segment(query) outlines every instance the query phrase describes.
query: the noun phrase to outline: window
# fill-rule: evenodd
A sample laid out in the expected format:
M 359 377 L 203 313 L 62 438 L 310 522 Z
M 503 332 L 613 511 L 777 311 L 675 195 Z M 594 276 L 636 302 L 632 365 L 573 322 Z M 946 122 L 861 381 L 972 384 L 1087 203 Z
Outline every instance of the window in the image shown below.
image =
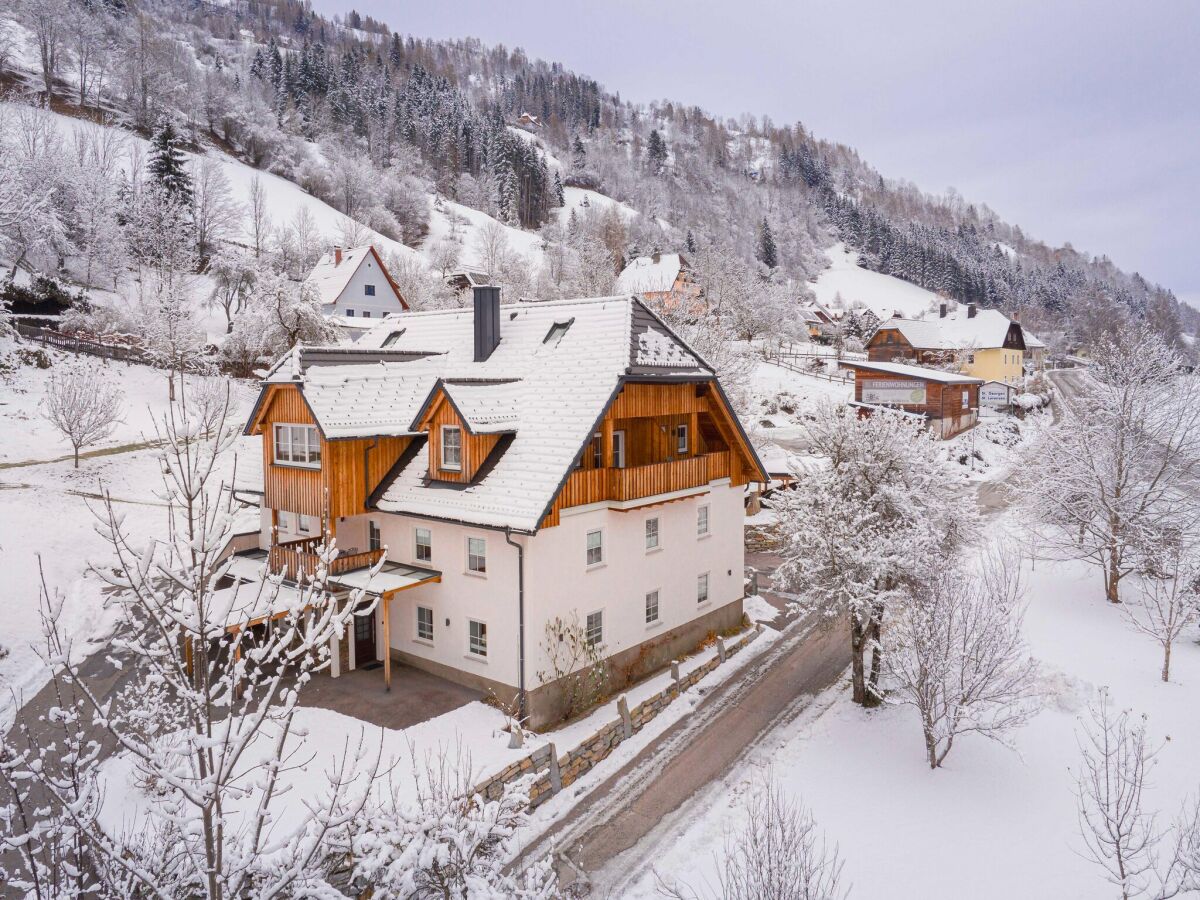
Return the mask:
M 487 569 L 486 562 L 486 539 L 471 537 L 467 539 L 468 572 L 479 574 L 486 574 Z
M 311 534 L 315 532 L 316 528 L 316 521 L 314 517 L 302 514 L 298 514 L 298 531 L 303 534 Z
M 613 465 L 617 468 L 624 468 L 626 464 L 625 459 L 625 431 L 613 431 Z
M 487 658 L 487 627 L 486 623 L 473 620 L 469 620 L 469 641 L 468 648 L 470 653 L 476 656 Z
M 405 333 L 406 329 L 402 329 L 390 332 L 381 345 L 384 348 L 393 346 L 401 336 Z
M 441 468 L 456 471 L 461 470 L 462 442 L 461 428 L 457 426 L 443 425 L 441 429 Z
M 974 364 L 975 360 L 975 355 L 972 353 L 967 355 L 967 364 Z
M 603 462 L 602 455 L 602 437 L 600 433 L 595 433 L 593 437 L 592 446 L 593 464 L 593 468 L 600 468 Z
M 697 603 L 702 604 L 707 603 L 709 599 L 709 573 L 698 575 L 697 582 Z
M 372 314 L 370 310 L 365 310 L 360 314 L 364 318 L 371 318 Z
M 688 426 L 685 424 L 679 424 L 676 429 L 676 450 L 678 455 L 685 455 L 689 452 L 688 441 Z
M 364 284 L 364 295 L 369 297 L 373 297 L 376 293 L 374 284 Z
M 274 429 L 274 460 L 275 464 L 296 465 L 318 468 L 321 462 L 320 440 L 315 426 L 307 425 L 275 424 Z
M 652 624 L 659 621 L 659 591 L 655 590 L 645 594 L 645 620 L 647 624 Z
M 415 529 L 415 560 L 418 562 L 432 562 L 431 532 L 429 529 L 419 527 Z M 481 550 L 481 558 L 484 552 Z
M 586 621 L 585 636 L 585 641 L 589 647 L 595 647 L 601 645 L 603 638 L 603 611 L 599 611 L 588 614 Z
M 603 561 L 603 532 L 600 530 L 595 530 L 587 533 L 586 542 L 586 562 L 589 567 L 601 564 Z
M 289 513 L 283 510 L 277 511 L 277 529 L 280 531 L 289 531 Z
M 562 338 L 570 327 L 574 320 L 573 318 L 564 322 L 554 322 L 543 340 L 544 344 L 556 345 Z
M 348 317 L 354 317 L 355 313 L 354 309 L 347 308 L 344 314 Z
M 431 608 L 420 606 L 416 606 L 416 636 L 420 640 L 433 642 L 434 637 L 433 612 Z M 484 647 L 486 652 L 486 629 L 484 630 L 485 642 Z
M 709 505 L 705 504 L 698 507 L 697 512 L 697 536 L 702 537 L 706 536 L 710 533 L 709 528 Z
M 368 525 L 369 532 L 368 537 L 368 545 L 371 551 L 382 549 L 381 536 L 381 532 L 379 527 L 376 522 L 369 520 Z
M 969 390 L 965 389 L 964 388 L 962 396 L 962 409 L 969 409 Z
M 659 519 L 656 517 L 645 520 L 645 548 L 647 551 L 659 548 Z

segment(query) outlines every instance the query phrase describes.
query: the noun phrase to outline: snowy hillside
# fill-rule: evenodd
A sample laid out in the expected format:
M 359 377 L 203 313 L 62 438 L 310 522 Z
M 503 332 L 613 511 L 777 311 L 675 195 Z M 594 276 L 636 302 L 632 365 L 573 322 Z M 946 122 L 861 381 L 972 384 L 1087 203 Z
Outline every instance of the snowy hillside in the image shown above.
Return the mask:
M 936 308 L 945 299 L 932 292 L 897 278 L 868 270 L 857 265 L 858 254 L 840 242 L 826 251 L 831 265 L 810 285 L 818 301 L 825 305 L 837 305 L 838 298 L 848 307 L 861 304 L 875 312 L 882 319 L 890 318 L 897 312 L 906 317 L 919 317 L 924 313 Z

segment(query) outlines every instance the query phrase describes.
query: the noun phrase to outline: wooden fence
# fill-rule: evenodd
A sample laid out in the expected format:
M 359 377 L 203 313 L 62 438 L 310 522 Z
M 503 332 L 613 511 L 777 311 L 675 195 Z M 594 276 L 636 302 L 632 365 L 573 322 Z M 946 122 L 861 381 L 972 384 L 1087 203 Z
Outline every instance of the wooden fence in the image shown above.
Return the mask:
M 102 358 L 146 364 L 153 364 L 152 358 L 139 347 L 105 343 L 71 336 L 49 329 L 17 322 L 15 328 L 18 334 L 25 338 L 59 350 L 90 355 Z

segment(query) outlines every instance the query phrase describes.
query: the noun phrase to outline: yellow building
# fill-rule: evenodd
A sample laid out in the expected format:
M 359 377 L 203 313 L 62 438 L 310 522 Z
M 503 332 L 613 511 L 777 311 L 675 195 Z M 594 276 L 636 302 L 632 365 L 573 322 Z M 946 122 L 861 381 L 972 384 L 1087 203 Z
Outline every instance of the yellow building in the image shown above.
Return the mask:
M 996 381 L 1015 386 L 1023 379 L 1026 346 L 1021 325 L 993 309 L 980 309 L 972 305 L 949 311 L 943 303 L 938 317 L 927 319 L 894 318 L 883 322 L 867 346 L 869 360 L 877 362 L 912 360 L 928 365 L 951 365 L 963 374 L 989 381 Z

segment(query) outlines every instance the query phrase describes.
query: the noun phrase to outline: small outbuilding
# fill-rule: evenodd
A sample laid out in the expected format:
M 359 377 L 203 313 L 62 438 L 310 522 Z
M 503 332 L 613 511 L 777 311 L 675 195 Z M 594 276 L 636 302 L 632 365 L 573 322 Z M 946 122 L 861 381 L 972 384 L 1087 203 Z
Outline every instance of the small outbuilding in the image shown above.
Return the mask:
M 979 390 L 984 383 L 982 379 L 925 367 L 898 363 L 842 360 L 839 365 L 855 373 L 855 393 L 852 405 L 858 408 L 861 415 L 868 415 L 875 410 L 892 410 L 924 418 L 933 432 L 941 439 L 951 438 L 973 427 L 978 422 Z

